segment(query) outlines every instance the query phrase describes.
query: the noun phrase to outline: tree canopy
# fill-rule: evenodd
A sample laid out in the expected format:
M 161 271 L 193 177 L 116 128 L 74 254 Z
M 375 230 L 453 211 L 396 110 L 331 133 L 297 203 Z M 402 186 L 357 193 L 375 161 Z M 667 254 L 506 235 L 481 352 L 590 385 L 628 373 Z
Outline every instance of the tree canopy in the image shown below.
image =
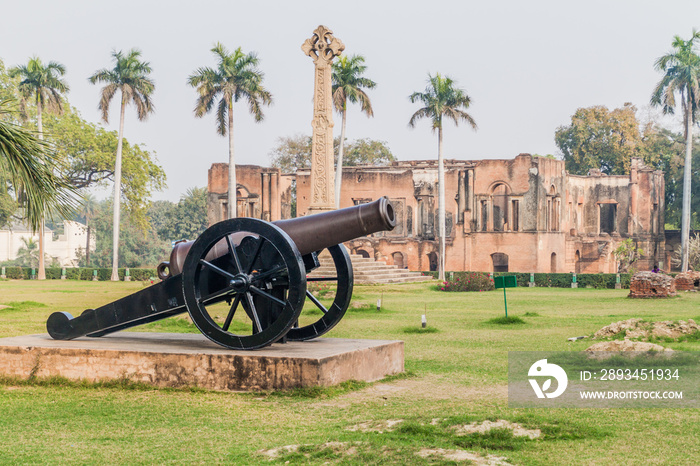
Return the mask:
M 167 203 L 164 210 L 162 204 L 151 217 L 158 216 L 157 225 L 153 222 L 160 238 L 167 241 L 175 241 L 184 239 L 189 240 L 195 240 L 208 227 L 207 208 L 207 192 L 206 188 L 195 188 L 188 189 L 177 204 Z
M 301 168 L 311 168 L 312 137 L 305 135 L 298 134 L 293 136 L 278 138 L 278 144 L 269 154 L 272 167 L 280 168 L 283 173 L 292 173 Z M 350 141 L 346 146 L 346 154 L 342 165 L 349 166 L 367 165 L 380 166 L 387 165 L 396 160 L 385 141 L 375 140 L 367 138 Z M 336 162 L 338 156 L 339 138 L 335 138 L 334 142 L 335 156 Z
M 559 127 L 555 133 L 555 142 L 562 153 L 568 171 L 573 174 L 586 175 L 590 169 L 600 169 L 604 174 L 617 175 L 629 173 L 631 157 L 644 155 L 641 147 L 643 143 L 636 115 L 636 107 L 627 102 L 623 107 L 610 111 L 604 106 L 596 106 L 585 108 L 580 108 L 571 116 L 571 125 Z M 647 153 L 647 158 L 652 155 Z
M 626 104 L 621 108 L 610 110 L 603 106 L 596 106 L 578 109 L 572 117 L 572 124 L 558 128 L 555 134 L 555 139 L 565 161 L 567 171 L 573 174 L 586 175 L 590 169 L 600 169 L 604 173 L 612 175 L 629 175 L 631 157 L 640 157 L 646 165 L 664 171 L 665 187 L 665 220 L 668 226 L 679 228 L 681 219 L 685 140 L 682 133 L 663 128 L 658 122 L 650 121 L 643 125 L 638 120 L 636 114 L 637 109 L 631 104 Z M 700 174 L 696 171 L 692 178 L 693 193 L 692 200 L 693 228 L 700 228 L 700 220 L 696 212 L 700 212 Z M 692 158 L 694 164 L 700 163 L 700 148 L 695 143 Z
M 45 117 L 45 130 L 47 138 L 53 145 L 56 155 L 65 165 L 65 176 L 72 185 L 79 189 L 108 186 L 114 181 L 116 148 L 118 144 L 118 133 L 84 120 L 77 110 L 66 103 L 64 115 L 49 115 Z M 122 181 L 120 185 L 122 200 L 133 221 L 143 226 L 148 204 L 148 200 L 154 191 L 160 191 L 165 185 L 166 176 L 155 155 L 139 144 L 131 144 L 125 137 L 122 142 Z

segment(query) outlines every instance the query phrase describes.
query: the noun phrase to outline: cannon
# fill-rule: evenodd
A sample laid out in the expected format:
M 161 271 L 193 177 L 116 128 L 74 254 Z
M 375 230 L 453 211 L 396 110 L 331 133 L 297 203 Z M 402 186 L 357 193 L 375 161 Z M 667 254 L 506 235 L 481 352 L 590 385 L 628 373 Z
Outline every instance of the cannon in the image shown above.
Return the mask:
M 212 225 L 194 241 L 175 244 L 169 261 L 159 264 L 158 274 L 162 281 L 142 290 L 96 309 L 88 309 L 75 318 L 68 312 L 53 312 L 47 320 L 47 331 L 53 339 L 68 340 L 83 336 L 97 337 L 187 312 L 196 326 L 208 339 L 227 348 L 245 350 L 259 349 L 276 342 L 308 340 L 325 334 L 339 322 L 349 306 L 353 287 L 353 272 L 349 255 L 342 243 L 358 237 L 395 228 L 394 208 L 385 196 L 373 202 L 293 219 L 269 222 L 252 218 L 234 218 Z M 307 282 L 335 283 L 336 291 L 332 304 L 325 305 L 307 289 Z M 328 251 L 335 267 L 335 275 L 312 277 L 306 275 L 320 265 L 318 257 L 324 250 Z M 319 311 L 304 323 L 299 320 L 307 297 Z

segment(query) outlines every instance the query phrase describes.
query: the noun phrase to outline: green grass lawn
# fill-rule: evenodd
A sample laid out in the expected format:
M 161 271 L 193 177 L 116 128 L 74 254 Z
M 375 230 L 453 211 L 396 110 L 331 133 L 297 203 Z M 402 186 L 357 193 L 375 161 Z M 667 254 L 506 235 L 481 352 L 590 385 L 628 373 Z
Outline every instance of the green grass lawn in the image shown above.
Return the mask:
M 61 382 L 0 380 L 0 464 L 38 463 L 43 464 L 159 464 L 168 463 L 221 464 L 313 463 L 344 464 L 454 464 L 441 456 L 417 456 L 422 449 L 464 450 L 506 458 L 511 464 L 697 464 L 700 457 L 700 410 L 694 409 L 509 409 L 507 405 L 507 351 L 581 351 L 591 344 L 590 339 L 568 342 L 566 338 L 590 334 L 612 322 L 635 317 L 651 320 L 700 319 L 700 294 L 685 293 L 668 300 L 629 300 L 626 290 L 520 288 L 508 290 L 508 316 L 520 317 L 525 323 L 503 325 L 489 320 L 503 316 L 503 292 L 446 293 L 435 291 L 435 284 L 355 287 L 355 305 L 328 337 L 404 340 L 407 375 L 370 384 L 351 383 L 329 389 L 295 391 L 284 393 L 225 393 L 196 390 L 166 390 L 126 384 L 102 385 Z M 0 281 L 0 305 L 12 306 L 0 310 L 0 337 L 45 332 L 45 320 L 53 311 L 67 311 L 75 315 L 144 288 L 142 283 Z M 538 440 L 514 438 L 509 430 L 494 430 L 487 434 L 456 436 L 455 426 L 501 418 L 544 433 Z M 176 317 L 137 328 L 142 331 L 197 332 L 188 319 Z M 664 344 L 676 350 L 700 351 L 700 341 Z M 289 445 L 302 445 L 295 451 L 282 450 L 274 459 L 260 452 Z M 428 329 L 421 330 L 421 314 L 427 314 Z M 371 310 L 383 293 L 382 311 Z M 401 420 L 391 429 L 386 425 Z

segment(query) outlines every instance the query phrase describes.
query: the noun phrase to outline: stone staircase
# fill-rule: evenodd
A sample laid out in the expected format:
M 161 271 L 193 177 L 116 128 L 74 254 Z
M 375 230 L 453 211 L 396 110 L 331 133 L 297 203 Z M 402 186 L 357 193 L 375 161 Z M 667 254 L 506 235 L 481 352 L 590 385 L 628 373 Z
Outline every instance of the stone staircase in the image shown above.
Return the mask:
M 421 282 L 432 280 L 432 277 L 423 275 L 419 272 L 414 272 L 404 269 L 400 269 L 394 265 L 388 265 L 382 261 L 377 261 L 354 254 L 350 254 L 354 275 L 354 284 L 391 284 Z M 320 267 L 312 272 L 309 276 L 334 276 L 336 272 L 331 256 L 324 254 L 319 257 Z

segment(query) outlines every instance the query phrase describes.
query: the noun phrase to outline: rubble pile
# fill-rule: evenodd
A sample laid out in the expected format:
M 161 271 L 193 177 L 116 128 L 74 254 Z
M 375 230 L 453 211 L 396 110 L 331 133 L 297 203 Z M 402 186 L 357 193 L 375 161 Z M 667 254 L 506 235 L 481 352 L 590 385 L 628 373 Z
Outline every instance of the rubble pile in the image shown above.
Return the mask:
M 681 291 L 697 291 L 700 287 L 700 272 L 696 271 L 690 271 L 677 274 L 674 279 L 676 290 Z
M 676 287 L 673 278 L 664 274 L 645 271 L 634 274 L 630 283 L 630 292 L 628 297 L 633 298 L 663 298 L 676 295 Z

